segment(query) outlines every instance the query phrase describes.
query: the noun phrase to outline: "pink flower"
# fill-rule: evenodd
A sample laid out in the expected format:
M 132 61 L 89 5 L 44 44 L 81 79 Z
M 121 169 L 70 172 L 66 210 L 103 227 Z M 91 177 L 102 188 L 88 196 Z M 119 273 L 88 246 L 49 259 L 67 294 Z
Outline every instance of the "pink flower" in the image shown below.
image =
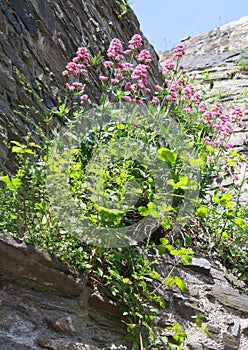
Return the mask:
M 75 86 L 71 85 L 68 83 L 66 83 L 66 89 L 67 87 L 70 91 L 74 91 L 75 90 Z
M 89 57 L 88 51 L 86 47 L 80 47 L 76 53 L 77 54 L 77 58 L 83 61 L 84 64 L 88 64 L 88 55 Z
M 220 186 L 219 189 L 221 192 L 225 192 L 225 188 L 222 186 Z
M 136 84 L 132 84 L 131 82 L 127 82 L 124 87 L 124 90 L 127 91 L 135 91 L 135 90 L 137 86 Z
M 172 81 L 170 85 L 171 86 L 169 86 L 171 91 L 178 92 L 178 91 L 180 88 L 177 81 Z
M 87 102 L 90 104 L 91 104 L 91 100 L 89 99 L 87 94 L 83 94 L 80 98 L 81 100 L 81 104 L 83 104 Z
M 240 179 L 239 178 L 238 174 L 234 173 L 233 176 L 234 179 L 236 180 Z
M 174 55 L 174 56 L 179 58 L 184 56 L 185 54 L 185 48 L 183 44 L 181 43 L 179 43 L 173 51 Z
M 173 70 L 175 68 L 175 64 L 174 60 L 170 59 L 166 61 L 163 67 L 163 69 L 168 70 Z
M 113 62 L 111 61 L 105 61 L 104 64 L 105 68 L 107 68 L 113 66 Z
M 129 42 L 129 46 L 128 44 L 129 49 L 134 50 L 140 49 L 142 46 L 143 45 L 141 36 L 138 34 L 137 34 L 133 35 L 133 36 Z
M 118 38 L 114 38 L 110 43 L 107 53 L 107 56 L 113 58 L 117 60 L 121 60 L 123 57 L 123 48 L 121 42 Z
M 215 146 L 219 146 L 220 145 L 220 141 L 218 140 L 216 140 L 212 142 L 212 145 Z
M 207 109 L 207 105 L 206 102 L 200 102 L 199 107 L 200 112 L 204 113 L 204 111 L 205 113 Z
M 227 143 L 229 144 L 225 144 L 224 147 L 226 149 L 230 149 L 234 148 L 234 144 L 232 143 Z
M 84 69 L 87 67 L 83 64 L 77 64 L 77 68 L 80 69 Z
M 100 74 L 99 79 L 100 81 L 104 82 L 108 81 L 108 77 L 101 75 Z
M 243 116 L 243 110 L 240 108 L 242 107 L 236 106 L 233 110 L 231 114 L 232 116 L 232 120 L 235 121 L 241 121 Z
M 223 110 L 223 105 L 219 102 L 217 102 L 214 106 L 212 110 L 213 111 L 222 112 Z
M 148 50 L 143 50 L 138 54 L 137 58 L 139 62 L 148 63 L 150 63 L 152 61 L 151 58 L 150 54 Z
M 190 99 L 191 102 L 199 102 L 201 100 L 201 96 L 199 92 L 196 92 Z
M 187 106 L 182 110 L 187 113 L 192 113 L 192 105 L 189 105 Z
M 157 96 L 153 96 L 152 101 L 151 101 L 153 105 L 157 105 L 159 102 L 159 98 Z
M 159 85 L 155 85 L 155 89 L 160 92 L 164 91 L 163 90 L 163 88 Z
M 117 79 L 111 79 L 111 84 L 116 85 L 118 85 L 120 81 Z
M 62 73 L 63 76 L 68 76 L 69 73 L 68 70 L 64 70 Z
M 141 101 L 139 97 L 135 97 L 132 101 L 133 103 L 138 104 L 142 104 L 142 99 Z
M 118 63 L 118 72 L 121 73 L 125 72 L 129 72 L 133 71 L 133 64 L 127 62 L 125 63 Z
M 78 72 L 78 68 L 76 63 L 74 62 L 69 62 L 66 66 L 67 71 L 71 73 L 73 73 L 74 76 L 77 76 Z
M 122 96 L 122 100 L 126 101 L 127 102 L 131 102 L 132 100 L 133 99 L 129 96 Z
M 128 49 L 123 52 L 125 53 L 123 54 L 128 55 L 132 54 L 132 50 L 130 49 Z
M 144 83 L 142 82 L 141 82 L 137 84 L 137 87 L 141 89 L 142 90 L 144 90 L 146 88 Z
M 132 79 L 135 80 L 141 80 L 146 86 L 147 80 L 147 71 L 149 70 L 149 66 L 141 64 L 140 64 L 136 66 L 131 76 Z
M 74 87 L 78 89 L 78 91 L 82 91 L 83 89 L 83 84 L 79 82 L 75 82 L 71 85 Z
M 230 121 L 230 115 L 228 114 L 224 114 L 221 116 L 221 120 L 224 122 Z

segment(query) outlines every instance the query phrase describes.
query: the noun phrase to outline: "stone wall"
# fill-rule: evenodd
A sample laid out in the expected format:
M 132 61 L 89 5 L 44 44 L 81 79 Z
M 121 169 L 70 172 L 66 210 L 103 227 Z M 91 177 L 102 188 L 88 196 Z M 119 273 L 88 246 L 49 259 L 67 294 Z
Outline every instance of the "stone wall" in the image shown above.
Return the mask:
M 132 35 L 138 33 L 142 35 L 138 21 L 133 11 L 129 8 L 127 13 L 120 17 L 120 6 L 122 0 L 31 0 L 0 0 L 0 165 L 0 169 L 7 168 L 13 171 L 13 164 L 10 152 L 4 143 L 14 140 L 20 140 L 29 133 L 34 138 L 35 125 L 42 122 L 42 118 L 36 114 L 32 114 L 31 119 L 27 120 L 14 112 L 19 104 L 35 106 L 44 114 L 42 109 L 23 88 L 20 84 L 20 80 L 16 74 L 16 68 L 23 73 L 34 89 L 37 89 L 36 79 L 41 85 L 46 108 L 50 109 L 55 105 L 58 97 L 63 95 L 65 82 L 61 74 L 67 64 L 75 54 L 78 47 L 82 45 L 88 47 L 91 56 L 95 56 L 100 52 L 105 53 L 112 38 L 119 37 L 125 45 Z M 91 96 L 99 97 L 100 91 L 100 85 L 97 77 L 99 72 L 95 68 L 90 70 L 86 79 L 87 91 Z M 154 50 L 149 44 L 145 37 L 143 37 L 145 45 L 151 52 L 153 63 L 151 73 L 151 79 L 154 83 L 157 78 L 158 58 Z
M 36 350 L 41 349 L 64 350 L 131 350 L 131 345 L 125 341 L 126 332 L 125 327 L 121 321 L 121 315 L 115 301 L 109 298 L 104 290 L 94 290 L 86 284 L 86 278 L 69 266 L 55 258 L 42 249 L 14 238 L 7 234 L 0 233 L 0 338 L 0 349 L 5 350 Z M 224 268 L 218 263 L 199 257 L 194 257 L 191 264 L 186 267 L 179 266 L 173 270 L 173 274 L 178 275 L 186 282 L 187 288 L 186 292 L 182 293 L 175 287 L 159 287 L 158 291 L 166 302 L 166 309 L 160 311 L 157 318 L 157 330 L 161 335 L 170 336 L 170 332 L 166 331 L 165 327 L 167 323 L 180 322 L 185 328 L 188 336 L 184 350 L 248 350 L 248 296 L 235 288 L 244 286 L 234 276 L 227 274 Z M 174 263 L 173 259 L 168 256 L 160 257 L 156 251 L 151 251 L 151 259 L 157 258 L 159 264 L 155 266 L 163 278 L 167 277 Z M 199 313 L 203 315 L 205 333 L 196 326 L 194 317 Z

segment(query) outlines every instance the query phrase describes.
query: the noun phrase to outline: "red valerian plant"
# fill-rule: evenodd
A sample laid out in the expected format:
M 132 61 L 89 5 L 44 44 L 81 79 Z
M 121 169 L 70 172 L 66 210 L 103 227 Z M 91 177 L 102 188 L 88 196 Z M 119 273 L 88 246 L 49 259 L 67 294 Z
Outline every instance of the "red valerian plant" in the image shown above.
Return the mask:
M 185 124 L 194 124 L 203 129 L 202 138 L 201 142 L 214 147 L 218 146 L 222 146 L 226 149 L 230 149 L 234 146 L 229 140 L 236 128 L 242 126 L 241 122 L 243 115 L 241 107 L 237 106 L 228 114 L 221 103 L 217 102 L 213 107 L 209 109 L 206 102 L 202 100 L 201 94 L 189 81 L 179 60 L 185 55 L 185 49 L 182 43 L 178 44 L 173 51 L 174 59 L 168 59 L 164 64 L 162 68 L 163 86 L 155 85 L 155 95 L 149 85 L 149 76 L 151 56 L 148 50 L 142 49 L 143 43 L 142 38 L 139 34 L 135 34 L 128 43 L 128 47 L 125 51 L 121 42 L 118 38 L 114 38 L 110 43 L 107 53 L 108 60 L 103 61 L 104 73 L 99 75 L 99 79 L 103 85 L 103 90 L 108 94 L 117 99 L 128 103 L 141 104 L 152 104 L 160 109 L 165 108 L 172 115 L 180 109 L 181 113 L 180 121 Z M 85 85 L 80 80 L 82 71 L 86 70 L 89 63 L 89 54 L 87 48 L 82 47 L 78 49 L 75 57 L 67 64 L 66 69 L 63 74 L 68 80 L 66 87 L 68 92 L 72 92 L 79 97 L 82 105 L 93 103 L 88 95 L 84 93 Z

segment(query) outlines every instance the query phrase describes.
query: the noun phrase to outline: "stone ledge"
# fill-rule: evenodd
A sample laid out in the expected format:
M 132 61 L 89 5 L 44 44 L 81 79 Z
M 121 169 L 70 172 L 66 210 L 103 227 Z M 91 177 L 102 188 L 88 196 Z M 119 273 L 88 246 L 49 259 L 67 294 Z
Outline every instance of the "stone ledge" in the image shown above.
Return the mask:
M 9 234 L 5 233 L 0 233 L 0 263 L 1 269 L 0 276 L 0 280 L 13 282 L 35 290 L 52 292 L 62 296 L 78 296 L 82 293 L 84 285 L 84 276 L 81 275 L 68 265 L 62 262 L 43 249 L 13 237 Z

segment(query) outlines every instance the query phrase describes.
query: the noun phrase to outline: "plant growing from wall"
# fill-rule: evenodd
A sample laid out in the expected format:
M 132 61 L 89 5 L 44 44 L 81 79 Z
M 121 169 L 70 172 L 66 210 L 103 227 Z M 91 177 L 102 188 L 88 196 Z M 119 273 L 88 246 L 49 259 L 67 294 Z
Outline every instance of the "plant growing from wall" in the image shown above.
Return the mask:
M 27 140 L 26 144 L 12 142 L 12 152 L 18 155 L 20 167 L 15 175 L 1 175 L 0 180 L 3 185 L 0 209 L 1 214 L 0 229 L 41 246 L 65 261 L 76 266 L 87 273 L 89 285 L 95 288 L 103 285 L 108 287 L 114 299 L 120 304 L 124 322 L 130 335 L 133 349 L 157 349 L 161 346 L 181 350 L 187 336 L 179 324 L 166 325 L 173 335 L 171 339 L 160 334 L 156 326 L 158 310 L 165 306 L 158 285 L 165 289 L 174 284 L 183 292 L 186 288 L 184 282 L 174 274 L 174 266 L 167 276 L 160 276 L 156 269 L 157 262 L 148 260 L 149 251 L 154 248 L 161 255 L 168 253 L 176 257 L 176 264 L 187 264 L 194 252 L 177 237 L 182 227 L 187 227 L 189 218 L 196 217 L 205 225 L 209 225 L 212 244 L 225 259 L 234 260 L 234 266 L 244 278 L 247 258 L 246 236 L 247 232 L 247 206 L 241 202 L 240 196 L 246 180 L 238 181 L 237 174 L 233 174 L 234 184 L 228 190 L 218 189 L 213 194 L 210 190 L 212 178 L 221 171 L 220 159 L 231 168 L 240 157 L 234 150 L 230 140 L 235 128 L 240 126 L 243 113 L 240 107 L 235 107 L 228 115 L 219 101 L 209 108 L 183 70 L 180 61 L 184 54 L 184 47 L 181 43 L 174 49 L 174 58 L 166 61 L 162 71 L 163 85 L 149 86 L 150 53 L 142 47 L 142 38 L 136 34 L 130 40 L 126 50 L 118 38 L 112 39 L 104 60 L 101 56 L 90 62 L 87 47 L 80 48 L 63 73 L 66 80 L 67 100 L 51 111 L 46 119 L 47 126 L 53 116 L 60 117 L 63 128 L 56 130 L 52 140 L 43 133 L 45 149 L 39 154 L 40 146 Z M 86 92 L 83 74 L 92 63 L 97 71 L 101 60 L 103 68 L 99 73 L 99 81 L 102 85 L 101 103 L 97 104 Z M 162 235 L 156 236 L 157 227 L 163 227 Z M 125 236 L 133 226 L 132 235 Z M 120 244 L 123 239 L 128 243 L 124 246 Z M 95 235 L 89 236 L 93 227 Z M 171 237 L 164 237 L 169 230 Z M 71 211 L 72 202 L 76 211 Z M 172 245 L 171 238 L 177 243 Z

